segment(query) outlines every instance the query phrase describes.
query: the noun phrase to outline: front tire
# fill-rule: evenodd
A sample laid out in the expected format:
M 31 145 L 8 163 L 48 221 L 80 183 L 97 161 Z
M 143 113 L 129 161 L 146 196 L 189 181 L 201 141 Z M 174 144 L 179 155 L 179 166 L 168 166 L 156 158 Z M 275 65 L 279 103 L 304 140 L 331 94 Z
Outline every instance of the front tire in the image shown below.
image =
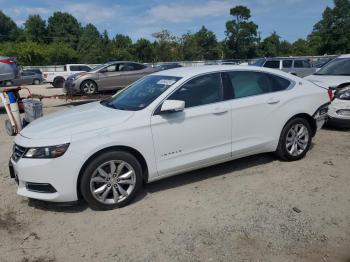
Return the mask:
M 98 88 L 97 87 L 96 83 L 94 81 L 90 80 L 85 80 L 81 85 L 81 90 L 83 94 L 87 95 L 91 95 L 97 93 Z
M 140 164 L 136 158 L 130 153 L 122 151 L 111 151 L 100 155 L 93 159 L 87 166 L 82 176 L 80 187 L 81 192 L 83 197 L 90 207 L 97 210 L 108 210 L 125 206 L 130 202 L 137 192 L 142 186 L 143 182 L 142 175 L 142 169 Z
M 295 161 L 303 158 L 309 150 L 311 145 L 312 137 L 312 131 L 309 122 L 303 118 L 293 118 L 286 124 L 282 131 L 276 153 L 281 159 L 288 161 Z

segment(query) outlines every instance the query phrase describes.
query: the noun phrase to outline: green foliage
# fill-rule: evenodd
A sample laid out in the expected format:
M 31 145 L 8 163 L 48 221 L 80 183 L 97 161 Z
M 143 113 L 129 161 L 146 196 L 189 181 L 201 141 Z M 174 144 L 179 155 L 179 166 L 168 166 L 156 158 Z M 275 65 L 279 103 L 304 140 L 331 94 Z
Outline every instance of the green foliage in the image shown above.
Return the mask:
M 237 58 L 242 59 L 255 57 L 257 55 L 258 45 L 259 40 L 257 32 L 258 27 L 253 21 L 249 21 L 250 17 L 250 11 L 247 7 L 241 6 L 236 6 L 230 10 L 230 14 L 234 17 L 234 19 L 226 23 L 226 46 L 227 44 L 226 52 L 227 50 L 226 56 L 230 58 Z
M 46 22 L 39 16 L 41 15 L 30 15 L 24 24 L 25 36 L 28 41 L 31 41 L 41 43 L 45 42 L 48 39 L 45 39 L 45 38 L 47 34 L 46 27 Z
M 18 38 L 20 31 L 15 23 L 11 18 L 7 16 L 0 10 L 0 42 L 11 41 L 16 41 Z
M 328 7 L 324 10 L 321 21 L 316 24 L 313 31 L 309 37 L 309 41 L 313 41 L 312 46 L 317 49 L 317 53 L 323 54 L 327 53 L 329 54 L 350 53 L 350 0 L 334 0 L 334 9 Z
M 68 13 L 60 12 L 54 12 L 52 16 L 48 18 L 48 22 L 47 31 L 50 42 L 63 42 L 67 44 L 73 48 L 76 49 L 81 31 L 81 27 L 79 23 L 75 17 Z
M 103 58 L 104 48 L 102 38 L 99 32 L 95 26 L 91 24 L 87 24 L 84 28 L 82 28 L 77 48 L 78 55 L 80 59 L 79 60 L 83 63 L 103 63 L 104 57 Z
M 142 62 L 154 62 L 155 60 L 154 47 L 150 41 L 146 39 L 142 38 L 140 38 L 134 45 L 134 52 L 137 56 L 137 59 Z
M 189 32 L 179 37 L 174 36 L 167 29 L 153 34 L 154 42 L 142 38 L 133 43 L 130 36 L 119 34 L 110 39 L 106 29 L 101 34 L 93 24 L 88 24 L 82 27 L 76 18 L 69 13 L 61 12 L 55 12 L 48 18 L 47 22 L 38 15 L 30 15 L 22 27 L 18 27 L 14 21 L 0 10 L 0 55 L 16 56 L 22 65 L 40 65 L 72 63 L 76 62 L 85 63 L 102 63 L 113 60 L 137 60 L 143 62 L 151 62 L 185 60 L 211 60 L 223 58 L 232 58 L 243 59 L 259 57 L 302 55 L 316 55 L 350 53 L 350 0 L 334 0 L 334 8 L 327 7 L 324 11 L 321 20 L 315 25 L 310 35 L 305 39 L 299 39 L 293 43 L 284 40 L 275 32 L 261 40 L 258 31 L 258 26 L 251 20 L 251 12 L 247 7 L 238 5 L 229 10 L 232 19 L 226 23 L 226 37 L 223 41 L 218 42 L 215 34 L 203 26 L 196 33 Z

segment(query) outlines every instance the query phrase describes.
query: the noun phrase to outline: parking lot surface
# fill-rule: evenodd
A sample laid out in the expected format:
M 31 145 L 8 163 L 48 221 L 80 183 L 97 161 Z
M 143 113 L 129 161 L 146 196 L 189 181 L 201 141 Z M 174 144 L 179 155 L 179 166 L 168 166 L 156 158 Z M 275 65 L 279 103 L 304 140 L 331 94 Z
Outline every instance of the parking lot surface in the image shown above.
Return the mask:
M 350 130 L 321 129 L 313 140 L 312 149 L 303 160 L 295 162 L 282 162 L 272 154 L 263 154 L 238 160 L 180 175 L 147 185 L 130 205 L 123 208 L 105 212 L 99 212 L 92 210 L 82 203 L 71 206 L 64 206 L 27 199 L 16 195 L 16 183 L 10 179 L 7 166 L 12 148 L 12 138 L 6 134 L 3 124 L 7 116 L 4 109 L 0 108 L 0 261 L 184 261 L 350 261 Z M 44 100 L 44 114 L 75 106 L 80 102 L 71 103 L 60 100 Z M 51 88 L 47 85 L 30 87 L 35 94 L 60 94 L 61 90 Z

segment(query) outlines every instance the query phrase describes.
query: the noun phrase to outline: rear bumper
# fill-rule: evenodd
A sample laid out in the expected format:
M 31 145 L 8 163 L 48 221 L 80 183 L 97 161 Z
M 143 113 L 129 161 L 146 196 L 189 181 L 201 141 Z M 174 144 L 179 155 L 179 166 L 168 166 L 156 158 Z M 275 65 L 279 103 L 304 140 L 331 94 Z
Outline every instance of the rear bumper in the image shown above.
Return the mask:
M 350 119 L 346 119 L 334 118 L 329 117 L 328 121 L 327 122 L 328 125 L 338 127 L 346 128 L 350 128 Z

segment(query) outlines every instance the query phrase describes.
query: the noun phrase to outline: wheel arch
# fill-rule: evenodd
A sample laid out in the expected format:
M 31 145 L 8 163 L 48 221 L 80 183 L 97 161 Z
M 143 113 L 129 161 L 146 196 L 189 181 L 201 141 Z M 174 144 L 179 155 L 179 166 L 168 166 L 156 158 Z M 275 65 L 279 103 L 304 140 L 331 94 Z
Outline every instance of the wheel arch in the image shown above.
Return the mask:
M 302 118 L 306 120 L 310 125 L 312 132 L 312 137 L 314 137 L 316 133 L 317 129 L 317 125 L 315 119 L 310 115 L 306 113 L 300 113 L 293 116 L 289 119 L 286 122 L 284 126 L 290 121 L 295 118 Z
M 80 198 L 81 200 L 82 196 L 80 189 L 80 184 L 82 176 L 89 162 L 94 158 L 104 153 L 112 151 L 122 151 L 127 152 L 131 154 L 138 160 L 141 165 L 143 173 L 143 178 L 144 182 L 148 182 L 148 166 L 146 161 L 142 154 L 137 150 L 131 147 L 127 146 L 111 146 L 100 150 L 96 152 L 87 159 L 84 163 L 80 169 L 76 186 L 77 188 L 77 193 L 79 200 Z

